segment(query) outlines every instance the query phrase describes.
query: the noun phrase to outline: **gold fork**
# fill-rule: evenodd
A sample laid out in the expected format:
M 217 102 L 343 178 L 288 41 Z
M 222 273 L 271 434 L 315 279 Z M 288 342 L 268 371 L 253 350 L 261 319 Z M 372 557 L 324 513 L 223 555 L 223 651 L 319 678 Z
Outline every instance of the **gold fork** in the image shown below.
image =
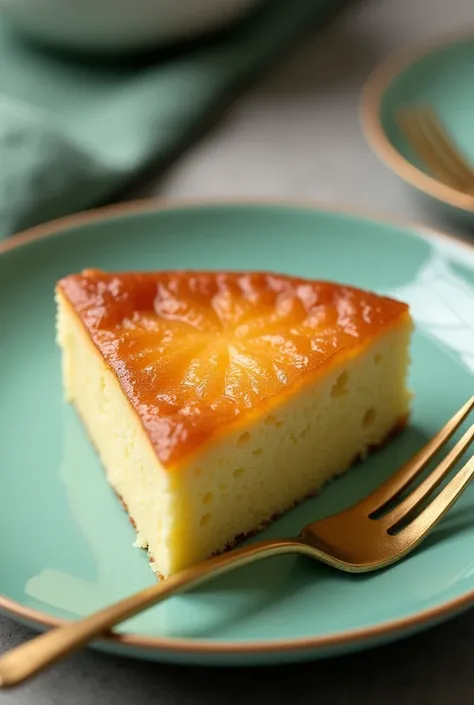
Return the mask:
M 433 176 L 452 188 L 469 195 L 474 195 L 474 167 L 469 164 L 437 116 L 433 108 L 429 107 L 403 108 L 397 114 L 397 121 L 399 126 L 413 150 L 425 164 Z
M 298 553 L 315 559 L 341 570 L 355 573 L 372 571 L 386 567 L 402 558 L 415 548 L 455 502 L 467 486 L 474 473 L 474 456 L 463 466 L 426 507 L 422 504 L 440 484 L 474 439 L 474 423 L 435 468 L 413 489 L 407 493 L 408 488 L 438 451 L 442 448 L 474 407 L 474 395 L 418 453 L 378 489 L 351 508 L 338 514 L 305 526 L 297 538 L 265 540 L 217 556 L 172 576 L 90 616 L 54 629 L 31 640 L 0 657 L 0 685 L 4 687 L 16 685 L 42 670 L 93 639 L 104 635 L 116 625 L 172 595 L 189 589 L 237 567 L 265 558 L 281 554 Z

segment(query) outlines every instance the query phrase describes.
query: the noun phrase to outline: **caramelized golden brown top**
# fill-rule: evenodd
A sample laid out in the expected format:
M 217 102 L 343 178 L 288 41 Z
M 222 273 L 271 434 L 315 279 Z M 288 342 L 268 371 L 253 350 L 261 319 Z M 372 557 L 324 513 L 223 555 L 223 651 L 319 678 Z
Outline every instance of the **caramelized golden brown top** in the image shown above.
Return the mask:
M 265 273 L 169 272 L 110 274 L 95 270 L 86 270 L 81 274 L 68 276 L 57 285 L 87 329 L 94 343 L 118 378 L 125 393 L 140 417 L 163 464 L 174 465 L 240 415 L 256 410 L 277 395 L 287 394 L 310 379 L 334 358 L 358 347 L 409 310 L 405 304 L 346 286 Z

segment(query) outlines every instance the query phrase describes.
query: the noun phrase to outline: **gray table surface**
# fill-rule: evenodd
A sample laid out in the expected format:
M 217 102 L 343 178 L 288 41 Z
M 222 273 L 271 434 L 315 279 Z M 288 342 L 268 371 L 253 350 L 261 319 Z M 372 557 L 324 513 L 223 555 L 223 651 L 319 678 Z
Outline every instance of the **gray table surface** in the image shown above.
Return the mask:
M 361 88 L 369 71 L 391 52 L 411 42 L 474 24 L 474 5 L 471 0 L 373 0 L 344 15 L 322 35 L 316 36 L 253 90 L 238 100 L 217 127 L 173 166 L 165 176 L 150 182 L 130 195 L 156 194 L 171 197 L 284 197 L 343 203 L 415 220 L 454 231 L 456 226 L 440 222 L 437 214 L 425 210 L 422 203 L 368 149 L 358 125 L 357 106 Z M 18 690 L 0 693 L 0 702 L 22 705 L 160 703 L 171 705 L 226 703 L 329 703 L 333 705 L 422 705 L 467 704 L 473 702 L 472 677 L 474 670 L 474 611 L 416 637 L 380 649 L 338 659 L 295 666 L 236 671 L 174 667 L 109 657 L 91 651 L 80 653 Z M 30 631 L 0 616 L 0 651 L 17 645 L 31 636 Z

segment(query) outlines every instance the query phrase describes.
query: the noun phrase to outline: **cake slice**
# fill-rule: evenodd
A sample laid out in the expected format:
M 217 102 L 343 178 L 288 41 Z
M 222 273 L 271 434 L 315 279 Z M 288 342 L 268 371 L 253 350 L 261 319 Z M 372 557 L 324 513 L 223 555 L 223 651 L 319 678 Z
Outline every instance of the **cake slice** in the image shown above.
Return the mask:
M 237 538 L 256 532 L 275 517 L 320 489 L 325 482 L 348 469 L 354 461 L 381 444 L 407 421 L 410 397 L 406 385 L 412 323 L 407 304 L 343 285 L 264 273 L 171 272 L 111 274 L 92 269 L 64 278 L 57 285 L 58 339 L 63 355 L 63 379 L 67 399 L 75 405 L 99 454 L 108 479 L 128 511 L 138 533 L 138 544 L 148 549 L 154 570 L 164 577 L 231 546 Z

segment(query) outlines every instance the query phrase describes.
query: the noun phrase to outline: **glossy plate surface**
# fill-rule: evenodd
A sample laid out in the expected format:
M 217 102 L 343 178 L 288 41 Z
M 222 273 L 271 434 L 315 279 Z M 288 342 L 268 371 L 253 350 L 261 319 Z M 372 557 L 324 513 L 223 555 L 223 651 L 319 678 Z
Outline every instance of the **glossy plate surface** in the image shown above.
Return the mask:
M 474 132 L 472 128 L 472 116 L 474 112 L 474 83 L 472 79 L 472 68 L 474 60 L 474 34 L 471 30 L 469 35 L 441 39 L 393 55 L 374 72 L 367 82 L 362 101 L 362 122 L 370 144 L 382 159 L 404 179 L 423 193 L 466 218 L 474 219 L 473 199 L 433 178 L 423 163 L 409 145 L 397 122 L 397 113 L 401 108 L 431 106 L 468 161 L 474 166 Z
M 348 213 L 284 205 L 163 205 L 146 203 L 72 218 L 42 228 L 0 247 L 0 380 L 0 481 L 0 608 L 31 624 L 51 624 L 86 614 L 154 581 L 144 553 L 132 547 L 134 533 L 127 518 L 104 479 L 103 472 L 75 414 L 62 401 L 58 351 L 55 344 L 53 289 L 57 278 L 86 267 L 113 269 L 203 268 L 275 270 L 290 274 L 337 280 L 396 296 L 411 304 L 417 325 L 413 346 L 411 385 L 416 395 L 411 425 L 399 438 L 321 493 L 271 526 L 265 536 L 295 535 L 305 523 L 345 507 L 369 492 L 410 456 L 474 392 L 474 249 L 449 238 L 411 227 L 391 224 Z M 98 646 L 131 655 L 185 663 L 218 664 L 268 663 L 328 655 L 374 645 L 434 623 L 474 603 L 474 485 L 418 551 L 388 571 L 362 576 L 342 575 L 303 558 L 277 558 L 238 571 L 186 595 L 176 597 L 119 627 L 120 637 L 102 641 Z

